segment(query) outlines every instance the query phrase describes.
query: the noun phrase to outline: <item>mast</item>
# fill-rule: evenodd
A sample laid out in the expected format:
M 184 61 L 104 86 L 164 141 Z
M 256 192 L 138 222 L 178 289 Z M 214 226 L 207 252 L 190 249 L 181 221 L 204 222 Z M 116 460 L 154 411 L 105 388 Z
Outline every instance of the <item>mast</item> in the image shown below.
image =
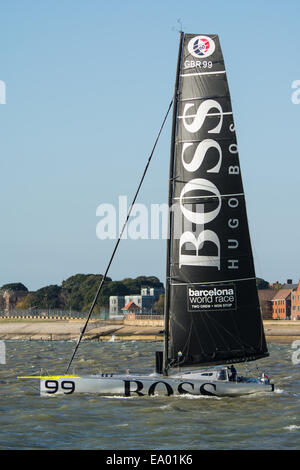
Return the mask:
M 174 181 L 173 177 L 174 169 L 175 144 L 177 121 L 178 95 L 180 76 L 181 61 L 183 46 L 184 32 L 180 30 L 179 46 L 176 75 L 173 103 L 172 133 L 171 138 L 170 163 L 169 174 L 168 206 L 169 210 L 168 221 L 168 228 L 167 232 L 168 236 L 167 241 L 166 268 L 166 287 L 164 307 L 164 340 L 163 363 L 163 374 L 167 376 L 168 364 L 169 334 L 169 319 L 170 297 L 170 280 L 171 270 L 170 266 L 171 262 L 171 241 L 172 219 L 173 221 L 171 206 L 172 208 L 173 192 L 173 187 Z

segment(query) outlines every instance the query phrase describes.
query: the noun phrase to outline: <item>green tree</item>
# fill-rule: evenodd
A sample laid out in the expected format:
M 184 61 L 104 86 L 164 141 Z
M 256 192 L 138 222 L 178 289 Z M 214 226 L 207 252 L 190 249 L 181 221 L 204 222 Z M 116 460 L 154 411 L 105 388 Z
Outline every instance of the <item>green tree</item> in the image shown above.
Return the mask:
M 49 309 L 60 308 L 64 307 L 61 297 L 61 288 L 57 285 L 51 285 L 42 288 L 38 290 L 34 293 L 33 301 L 35 306 L 39 308 L 45 308 Z
M 70 308 L 74 310 L 83 311 L 89 311 L 100 283 L 104 275 L 86 274 L 77 274 L 62 282 L 62 292 L 61 294 L 65 304 L 66 308 Z M 112 283 L 111 278 L 107 277 L 100 295 L 94 310 L 96 314 L 100 310 L 100 306 L 105 304 L 105 294 L 106 284 Z
M 24 309 L 32 307 L 52 309 L 59 308 L 68 310 L 70 309 L 85 312 L 89 311 L 103 276 L 94 274 L 76 274 L 63 281 L 61 286 L 55 285 L 46 286 L 34 292 L 30 293 L 23 299 L 18 302 L 17 307 Z M 140 276 L 136 278 L 129 278 L 119 281 L 114 281 L 109 277 L 106 278 L 94 309 L 95 314 L 100 311 L 100 307 L 104 307 L 108 308 L 109 302 L 109 297 L 113 295 L 122 295 L 139 294 L 142 287 L 163 287 L 163 285 L 156 276 Z M 19 286 L 19 290 L 28 290 L 22 283 L 13 284 Z M 12 289 L 12 284 L 7 284 L 4 287 Z M 158 301 L 158 308 L 163 308 Z
M 272 284 L 272 288 L 276 290 L 278 290 L 282 289 L 284 285 L 280 283 L 277 281 L 276 282 Z
M 145 286 L 150 287 L 163 287 L 163 283 L 161 283 L 157 277 L 153 276 L 140 276 L 134 279 L 130 278 L 126 278 L 122 281 L 121 282 L 128 288 L 129 292 L 129 294 L 136 294 L 140 293 L 141 287 Z
M 155 302 L 154 307 L 155 311 L 159 312 L 162 316 L 164 313 L 164 308 L 165 294 L 161 294 L 158 300 Z
M 20 283 L 10 283 L 8 284 L 4 284 L 1 288 L 1 290 L 5 290 L 20 291 L 28 291 L 27 287 L 24 284 Z
M 261 278 L 256 278 L 256 284 L 258 289 L 267 289 L 271 286 L 269 286 L 269 282 L 268 282 Z
M 18 309 L 29 309 L 33 307 L 35 307 L 35 297 L 34 293 L 29 293 L 24 298 L 19 300 L 16 305 L 15 308 Z

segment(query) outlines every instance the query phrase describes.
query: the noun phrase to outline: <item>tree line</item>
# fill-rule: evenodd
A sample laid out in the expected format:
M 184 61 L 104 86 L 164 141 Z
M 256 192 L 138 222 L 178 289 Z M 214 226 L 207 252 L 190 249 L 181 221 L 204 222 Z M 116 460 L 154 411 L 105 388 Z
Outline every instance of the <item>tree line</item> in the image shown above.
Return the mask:
M 99 285 L 103 277 L 102 275 L 90 274 L 76 274 L 63 281 L 61 285 L 51 285 L 43 287 L 34 292 L 29 292 L 26 286 L 21 283 L 4 284 L 1 288 L 2 293 L 6 290 L 17 293 L 22 291 L 23 297 L 18 300 L 15 306 L 16 309 L 32 309 L 36 308 L 73 310 L 81 312 L 88 312 L 96 294 Z M 155 276 L 140 276 L 136 278 L 126 278 L 120 281 L 114 281 L 108 277 L 106 278 L 94 309 L 94 313 L 99 313 L 101 307 L 108 308 L 109 302 L 109 297 L 115 295 L 130 295 L 139 294 L 142 287 L 163 287 L 163 283 Z M 158 306 L 161 310 L 161 300 Z
M 5 284 L 1 287 L 0 292 L 9 291 L 13 292 L 17 294 L 22 292 L 23 296 L 18 300 L 15 306 L 16 309 L 56 309 L 71 310 L 81 312 L 88 312 L 93 301 L 100 282 L 103 276 L 94 274 L 76 274 L 63 281 L 61 285 L 51 285 L 43 287 L 34 292 L 29 292 L 26 286 L 22 283 L 15 283 Z M 141 287 L 163 287 L 163 283 L 155 276 L 140 276 L 136 278 L 126 278 L 120 281 L 114 281 L 108 277 L 106 278 L 97 302 L 94 309 L 94 313 L 99 313 L 102 308 L 108 309 L 110 296 L 132 295 L 140 293 Z M 156 311 L 163 314 L 164 304 L 164 293 L 154 305 Z M 257 285 L 258 289 L 268 289 L 270 286 L 268 282 L 261 278 L 257 278 Z M 0 294 L 0 304 L 5 302 Z M 280 288 L 281 284 L 275 287 Z

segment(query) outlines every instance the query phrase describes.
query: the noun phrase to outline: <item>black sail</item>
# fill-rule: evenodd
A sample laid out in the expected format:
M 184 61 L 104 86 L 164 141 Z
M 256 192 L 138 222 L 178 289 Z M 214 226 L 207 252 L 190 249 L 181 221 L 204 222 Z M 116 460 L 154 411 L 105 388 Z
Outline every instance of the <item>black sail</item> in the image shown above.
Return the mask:
M 178 365 L 219 364 L 254 360 L 268 355 L 259 305 L 255 274 L 237 146 L 231 103 L 223 58 L 218 35 L 181 34 L 173 120 L 173 139 L 171 153 L 169 204 L 171 208 L 167 263 L 167 316 L 165 364 L 171 367 Z

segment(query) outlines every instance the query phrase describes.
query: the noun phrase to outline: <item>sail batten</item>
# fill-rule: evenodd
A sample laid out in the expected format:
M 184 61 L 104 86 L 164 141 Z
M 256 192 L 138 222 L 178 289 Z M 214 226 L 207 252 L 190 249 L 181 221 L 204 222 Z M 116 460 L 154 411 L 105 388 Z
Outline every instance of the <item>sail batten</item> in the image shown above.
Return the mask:
M 176 83 L 176 107 L 174 114 L 170 171 L 169 205 L 171 210 L 167 262 L 167 338 L 167 361 L 170 367 L 180 365 L 204 365 L 255 360 L 268 355 L 264 334 L 257 292 L 256 280 L 239 159 L 231 102 L 224 62 L 218 35 L 199 35 L 182 33 Z
M 212 72 L 197 72 L 189 74 L 190 73 L 185 74 L 181 74 L 181 77 L 198 76 L 203 75 L 215 75 L 225 73 L 227 72 L 224 70 L 220 70 L 222 71 Z
M 252 280 L 256 280 L 256 278 L 254 277 L 250 278 L 242 279 L 234 279 L 226 281 L 226 282 L 230 283 L 231 282 L 240 282 Z M 193 285 L 205 286 L 207 285 L 216 284 L 213 282 L 198 282 L 200 283 L 194 282 Z M 175 286 L 178 285 L 188 285 L 191 283 L 185 283 L 181 282 L 183 283 L 172 283 L 170 284 Z M 224 280 L 224 284 L 225 286 L 225 282 Z

